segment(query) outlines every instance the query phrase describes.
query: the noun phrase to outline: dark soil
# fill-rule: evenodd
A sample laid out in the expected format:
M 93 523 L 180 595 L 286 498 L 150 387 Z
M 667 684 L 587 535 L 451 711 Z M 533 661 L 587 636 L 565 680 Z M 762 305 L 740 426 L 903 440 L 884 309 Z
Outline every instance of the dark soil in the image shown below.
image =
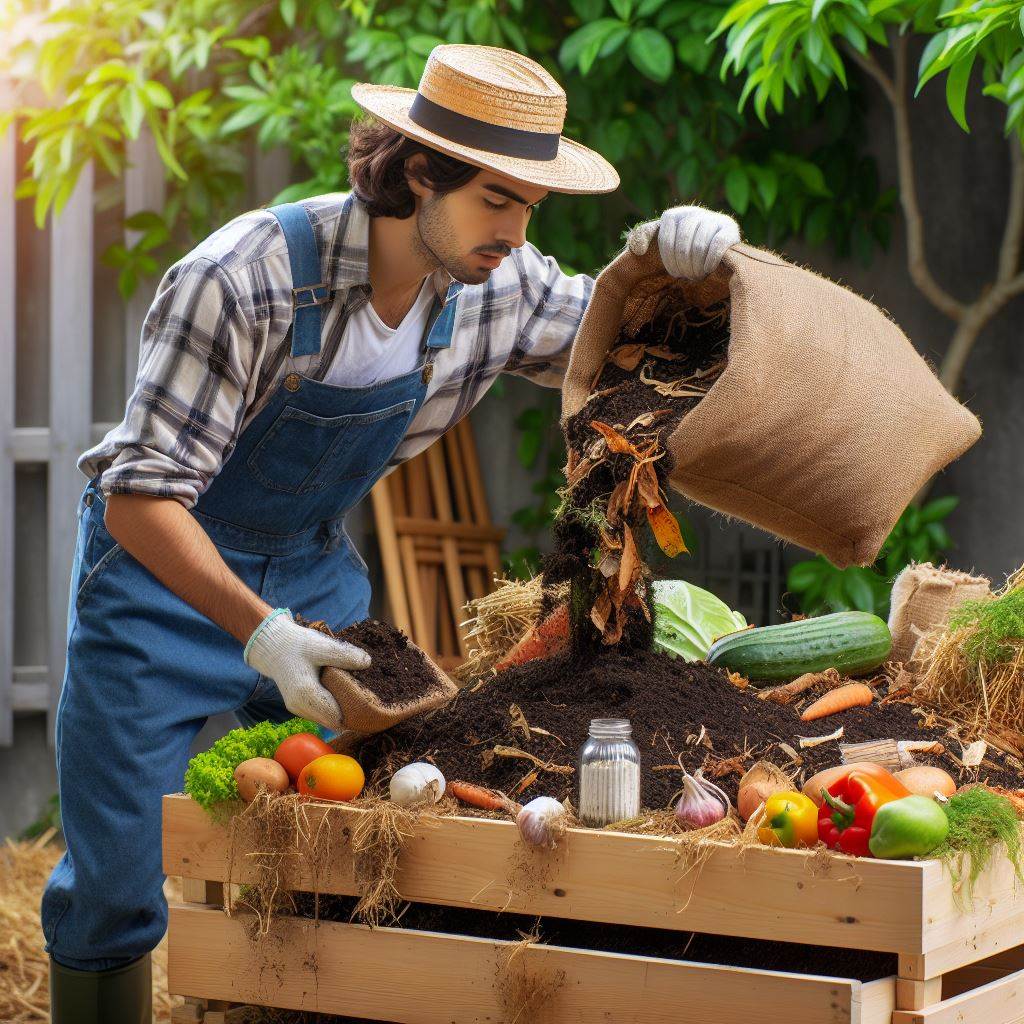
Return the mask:
M 398 927 L 518 942 L 524 935 L 539 931 L 541 943 L 607 952 L 657 957 L 757 969 L 854 978 L 865 982 L 896 974 L 896 955 L 860 950 L 849 950 L 672 930 L 548 918 L 412 903 L 401 916 Z M 350 922 L 357 899 L 351 897 L 319 896 L 319 919 Z M 316 917 L 312 894 L 296 894 L 299 915 Z
M 414 699 L 436 691 L 440 686 L 437 676 L 421 652 L 402 631 L 389 624 L 373 619 L 366 619 L 335 632 L 321 622 L 304 624 L 366 650 L 372 656 L 372 664 L 365 670 L 349 671 L 351 675 L 384 706 L 403 705 Z
M 799 780 L 841 762 L 837 741 L 801 750 L 798 736 L 825 736 L 844 726 L 843 743 L 882 739 L 937 739 L 948 747 L 956 744 L 940 729 L 923 729 L 912 705 L 896 702 L 857 708 L 813 723 L 800 722 L 798 708 L 758 700 L 753 691 L 736 688 L 722 671 L 702 663 L 688 663 L 659 652 L 624 649 L 621 645 L 578 657 L 567 655 L 534 661 L 503 672 L 476 691 L 463 690 L 450 705 L 407 721 L 364 742 L 358 755 L 366 773 L 389 773 L 412 760 L 432 760 L 448 778 L 480 783 L 511 793 L 536 766 L 527 758 L 494 756 L 495 745 L 519 748 L 547 765 L 574 767 L 592 717 L 628 717 L 642 757 L 642 803 L 649 808 L 665 808 L 681 785 L 677 756 L 691 772 L 702 766 L 735 799 L 742 772 L 760 757 L 790 769 L 789 757 L 777 744 L 785 741 L 802 755 Z M 576 774 L 541 770 L 538 778 L 524 791 L 523 800 L 542 795 L 576 799 Z M 1022 785 L 1021 776 L 1007 768 L 998 772 L 985 768 L 981 780 L 1013 787 Z M 923 763 L 939 764 L 958 779 L 957 765 L 948 755 L 918 758 Z M 510 708 L 516 704 L 531 731 L 515 724 Z

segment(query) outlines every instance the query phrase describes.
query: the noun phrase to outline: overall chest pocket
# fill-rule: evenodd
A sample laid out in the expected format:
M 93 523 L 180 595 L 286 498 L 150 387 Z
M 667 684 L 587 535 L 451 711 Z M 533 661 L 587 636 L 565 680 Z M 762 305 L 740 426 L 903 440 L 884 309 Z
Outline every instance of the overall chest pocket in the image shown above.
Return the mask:
M 299 494 L 312 493 L 336 483 L 358 480 L 377 473 L 385 466 L 404 435 L 415 410 L 415 400 L 411 399 L 376 411 L 332 417 L 322 417 L 291 406 L 285 407 L 250 454 L 247 464 L 256 477 L 266 486 L 275 490 Z

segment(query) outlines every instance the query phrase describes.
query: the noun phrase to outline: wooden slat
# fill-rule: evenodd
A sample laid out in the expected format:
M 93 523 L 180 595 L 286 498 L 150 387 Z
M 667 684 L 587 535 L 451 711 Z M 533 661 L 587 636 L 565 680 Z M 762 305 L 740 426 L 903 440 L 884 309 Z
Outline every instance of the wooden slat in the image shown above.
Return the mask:
M 424 631 L 420 644 L 429 654 L 440 653 L 442 648 L 438 638 L 439 612 L 438 605 L 432 596 L 437 590 L 440 575 L 437 567 L 417 561 L 420 594 L 423 605 Z M 417 456 L 398 469 L 405 479 L 409 495 L 408 506 L 412 517 L 417 517 L 415 521 L 431 525 L 434 521 L 429 518 L 433 512 L 425 460 L 423 456 Z M 397 517 L 395 529 L 400 535 L 412 532 L 402 528 L 401 523 L 411 521 L 411 517 Z
M 491 522 L 478 458 L 478 454 L 469 419 L 464 417 L 453 429 L 461 451 L 476 524 L 485 527 L 489 526 Z M 485 549 L 491 580 L 501 572 L 499 544 L 503 538 L 499 538 Z
M 170 991 L 295 1009 L 418 1024 L 450 1024 L 454 1021 L 513 1022 L 518 1007 L 509 1008 L 499 981 L 500 966 L 516 944 L 494 940 L 357 925 L 286 918 L 276 921 L 274 939 L 262 951 L 246 937 L 244 920 L 208 909 L 175 903 L 170 910 L 168 985 Z M 596 1021 L 643 1021 L 651 1024 L 710 1023 L 743 1024 L 763 1018 L 769 1006 L 772 1018 L 790 1024 L 827 1024 L 862 1021 L 862 986 L 857 981 L 709 965 L 540 945 L 519 950 L 512 970 L 528 984 L 551 984 L 553 994 L 529 1008 L 528 1024 L 592 1024 Z M 864 1024 L 882 1024 L 878 1016 Z
M 499 528 L 455 521 L 438 521 L 415 516 L 395 516 L 395 527 L 399 534 L 407 534 L 418 537 L 442 538 L 447 537 L 463 540 L 479 541 L 483 543 L 500 543 L 504 536 L 504 531 Z
M 85 482 L 77 468 L 77 458 L 88 446 L 91 434 L 93 283 L 93 168 L 90 162 L 83 168 L 78 183 L 62 213 L 52 220 L 50 266 L 50 399 L 49 404 L 50 450 L 48 488 L 48 600 L 47 645 L 51 690 L 48 736 L 53 742 L 53 720 L 65 665 L 68 581 L 76 537 L 77 505 Z
M 971 899 L 959 902 L 947 868 L 938 861 L 927 862 L 925 899 L 928 907 L 927 925 L 923 939 L 923 955 L 913 974 L 900 970 L 900 976 L 925 980 L 1018 946 L 1024 939 L 1024 885 L 1020 884 L 1008 859 L 1001 857 L 976 881 Z
M 166 194 L 164 168 L 148 125 L 143 125 L 138 138 L 126 143 L 127 164 L 124 174 L 124 205 L 126 218 L 140 212 L 162 213 Z M 138 364 L 142 327 L 152 299 L 157 281 L 153 278 L 140 279 L 134 293 L 126 302 L 124 308 L 125 336 L 125 397 L 133 391 Z M 126 229 L 125 240 L 129 247 L 137 241 L 141 233 Z
M 385 579 L 386 591 L 393 624 L 408 635 L 412 635 L 412 625 L 404 587 L 396 586 L 395 581 L 401 579 L 402 573 L 401 556 L 394 532 L 394 517 L 389 480 L 385 478 L 377 483 L 371 492 L 376 531 Z
M 554 855 L 540 855 L 529 885 L 523 882 L 522 859 L 526 853 L 513 823 L 487 819 L 445 818 L 418 829 L 402 857 L 398 883 L 402 895 L 411 900 L 509 912 L 894 952 L 920 949 L 925 911 L 922 864 L 838 859 L 820 870 L 810 854 L 761 848 L 712 847 L 699 871 L 689 870 L 684 848 L 670 839 L 573 829 Z M 200 807 L 181 795 L 164 797 L 164 871 L 169 874 L 185 874 L 223 881 L 228 878 L 229 843 L 226 829 L 215 825 Z M 356 894 L 349 850 L 339 841 L 329 861 L 321 866 L 315 883 L 321 892 Z M 352 807 L 312 805 L 310 831 L 315 831 L 321 814 L 337 816 L 331 827 L 337 837 L 364 812 Z M 252 869 L 240 853 L 234 866 L 233 882 L 254 881 Z M 312 876 L 301 870 L 287 882 L 293 888 L 314 888 Z
M 8 450 L 13 452 L 14 462 L 20 464 L 42 463 L 48 461 L 50 452 L 50 431 L 48 427 L 15 427 L 8 443 Z M 90 446 L 99 442 L 116 424 L 108 422 L 96 422 L 90 426 Z
M 437 518 L 444 522 L 449 522 L 453 520 L 447 476 L 442 449 L 435 444 L 426 450 L 432 495 Z M 466 602 L 465 589 L 459 557 L 458 545 L 454 538 L 442 536 L 442 549 L 445 560 L 445 577 L 450 605 L 456 615 Z M 463 630 L 456 627 L 460 655 L 466 657 L 468 653 Z
M 13 742 L 14 668 L 14 552 L 15 464 L 13 446 L 15 405 L 16 311 L 15 275 L 16 267 L 16 202 L 14 196 L 16 176 L 16 148 L 15 129 L 12 125 L 0 135 L 0 509 L 4 510 L 5 520 L 0 528 L 0 746 L 9 746 Z M 0 80 L 0 110 L 9 109 L 11 102 L 5 81 Z
M 1024 1024 L 1024 971 L 1020 971 L 924 1009 L 906 1011 L 897 1009 L 892 1016 L 892 1024 Z

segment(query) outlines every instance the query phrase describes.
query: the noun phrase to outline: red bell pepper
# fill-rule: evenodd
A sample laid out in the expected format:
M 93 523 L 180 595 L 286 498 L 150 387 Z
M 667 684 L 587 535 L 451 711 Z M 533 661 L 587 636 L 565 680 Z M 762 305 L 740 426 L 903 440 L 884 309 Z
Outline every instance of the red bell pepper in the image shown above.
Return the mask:
M 887 778 L 868 775 L 852 767 L 850 772 L 842 776 L 822 792 L 823 801 L 818 816 L 819 838 L 831 849 L 857 856 L 870 856 L 869 841 L 876 811 L 885 804 L 911 794 L 891 773 Z

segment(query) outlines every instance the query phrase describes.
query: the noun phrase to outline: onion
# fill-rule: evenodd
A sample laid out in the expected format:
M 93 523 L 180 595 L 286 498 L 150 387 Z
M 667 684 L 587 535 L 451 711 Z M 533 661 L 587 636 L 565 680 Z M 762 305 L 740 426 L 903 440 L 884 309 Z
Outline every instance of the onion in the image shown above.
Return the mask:
M 516 817 L 516 822 L 522 837 L 528 845 L 553 849 L 566 826 L 566 810 L 563 804 L 554 798 L 546 797 L 537 797 L 529 802 L 520 809 Z
M 724 819 L 731 809 L 731 802 L 723 790 L 705 778 L 700 769 L 692 775 L 683 770 L 683 791 L 675 809 L 676 820 L 684 829 L 694 830 L 706 827 Z
M 937 793 L 946 798 L 951 797 L 956 791 L 957 787 L 955 782 L 950 775 L 941 768 L 924 765 L 918 765 L 898 771 L 894 776 L 914 795 L 919 795 L 934 799 Z
M 444 794 L 446 787 L 446 781 L 440 770 L 432 764 L 424 762 L 416 762 L 403 767 L 394 773 L 389 784 L 389 794 L 392 801 L 400 806 L 409 807 L 427 803 L 436 803 Z
M 748 770 L 740 781 L 737 797 L 737 809 L 742 820 L 747 821 L 770 796 L 777 792 L 792 789 L 792 780 L 779 768 L 767 761 L 759 761 Z

